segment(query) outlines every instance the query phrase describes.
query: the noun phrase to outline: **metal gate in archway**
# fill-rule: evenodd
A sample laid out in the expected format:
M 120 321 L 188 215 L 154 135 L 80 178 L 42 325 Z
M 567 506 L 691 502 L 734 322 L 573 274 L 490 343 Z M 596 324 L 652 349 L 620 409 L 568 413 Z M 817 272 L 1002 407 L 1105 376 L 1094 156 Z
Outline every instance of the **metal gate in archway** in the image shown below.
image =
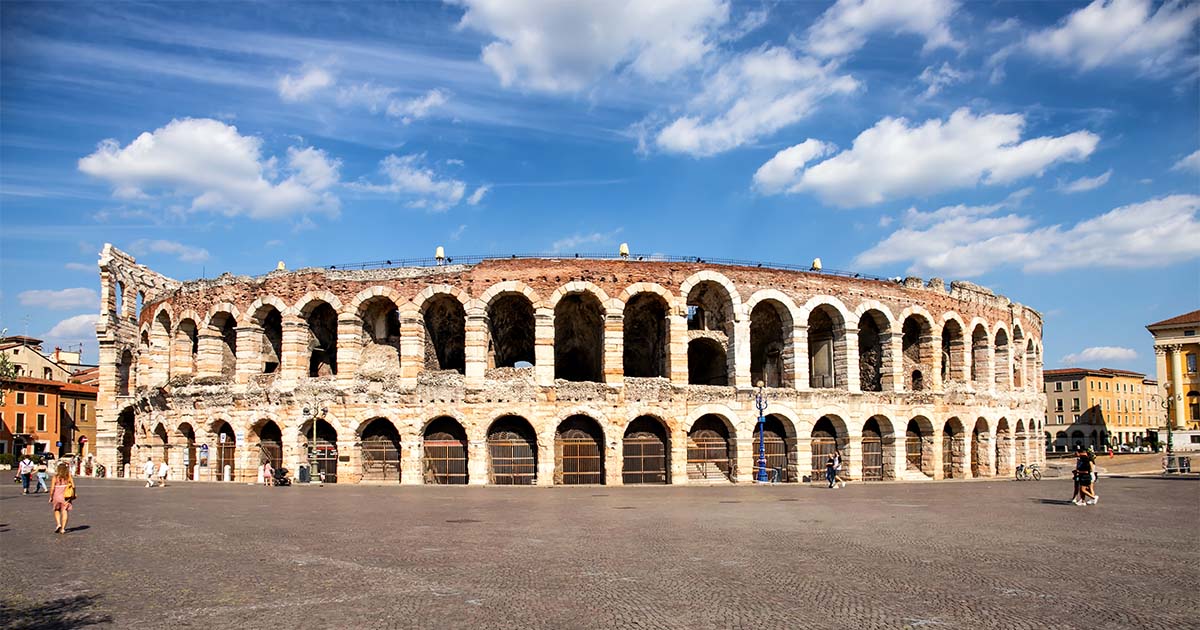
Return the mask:
M 778 481 L 782 483 L 792 482 L 791 466 L 789 464 L 787 440 L 769 428 L 763 437 L 761 446 L 765 452 L 766 466 L 769 479 L 775 470 L 779 471 Z M 757 480 L 760 467 L 759 461 L 760 449 L 760 432 L 756 429 L 753 436 L 752 449 L 753 471 L 753 478 Z
M 883 481 L 883 447 L 881 435 L 877 433 L 864 433 L 862 440 L 862 481 Z
M 556 447 L 559 451 L 558 458 L 561 469 L 561 484 L 566 485 L 591 484 L 603 484 L 603 455 L 599 445 L 593 437 L 561 437 L 556 440 Z
M 336 444 L 322 439 L 319 436 L 314 445 L 309 444 L 308 453 L 308 461 L 310 468 L 310 478 L 327 483 L 337 483 L 338 452 Z
M 956 458 L 954 452 L 956 443 L 958 438 L 949 433 L 943 433 L 942 455 L 943 469 L 943 477 L 947 479 L 954 478 L 954 466 L 956 462 Z
M 363 479 L 373 481 L 398 481 L 400 477 L 400 451 L 399 446 L 393 439 L 383 435 L 377 435 L 364 438 L 361 446 L 363 474 Z
M 922 445 L 923 443 L 921 434 L 910 431 L 906 434 L 905 446 L 907 470 L 923 472 L 922 463 Z
M 829 456 L 833 454 L 837 448 L 836 438 L 828 435 L 814 434 L 811 440 L 811 481 L 820 481 L 824 479 L 825 475 L 825 464 Z
M 698 480 L 731 480 L 731 468 L 729 458 L 729 446 L 725 437 L 705 435 L 694 435 L 688 437 L 688 458 L 687 463 L 689 479 Z
M 522 439 L 501 439 L 489 438 L 487 442 L 490 460 L 489 477 L 489 482 L 496 485 L 533 485 L 536 480 L 536 455 L 534 447 L 529 441 Z
M 230 441 L 217 444 L 215 451 L 215 469 L 214 474 L 216 479 L 220 480 L 224 480 L 224 469 L 227 464 L 230 468 L 230 479 L 236 479 L 237 469 L 235 457 L 236 445 Z
M 425 439 L 423 450 L 423 460 L 424 482 L 428 484 L 441 485 L 464 485 L 468 483 L 467 453 L 466 444 L 462 441 L 450 439 Z
M 642 484 L 664 484 L 668 483 L 667 466 L 667 456 L 665 443 L 659 436 L 642 434 L 641 435 L 625 437 L 623 441 L 623 466 L 622 475 L 623 483 L 627 485 Z

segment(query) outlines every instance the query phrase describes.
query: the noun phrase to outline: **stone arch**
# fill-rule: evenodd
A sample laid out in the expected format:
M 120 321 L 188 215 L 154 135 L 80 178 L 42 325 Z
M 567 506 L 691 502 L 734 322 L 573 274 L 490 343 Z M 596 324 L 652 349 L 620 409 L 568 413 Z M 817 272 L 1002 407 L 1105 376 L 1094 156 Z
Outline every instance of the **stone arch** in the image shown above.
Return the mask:
M 743 311 L 740 295 L 734 283 L 728 278 L 719 272 L 711 270 L 702 270 L 691 275 L 681 283 L 680 296 L 691 304 L 689 297 L 697 286 L 705 282 L 711 282 L 721 286 L 730 299 L 730 310 L 729 319 L 736 320 Z
M 948 383 L 957 382 L 965 382 L 969 373 L 962 359 L 965 352 L 965 330 L 960 317 L 956 314 L 951 312 L 944 315 L 942 320 L 941 341 L 941 353 L 940 370 L 943 387 Z
M 858 339 L 860 384 L 862 391 L 892 391 L 894 387 L 892 369 L 893 359 L 891 351 L 892 321 L 889 314 L 876 308 L 870 308 L 858 313 Z
M 1010 387 L 1012 383 L 1011 378 L 1011 352 L 1007 328 L 1003 322 L 998 322 L 993 336 L 994 376 L 994 382 L 997 387 Z
M 127 346 L 120 352 L 117 364 L 117 386 L 116 390 L 118 396 L 129 396 L 131 391 L 131 384 L 134 362 L 134 356 L 132 351 Z
M 985 323 L 979 320 L 973 320 L 972 325 L 971 358 L 970 369 L 971 380 L 976 386 L 985 387 L 989 385 L 987 374 L 991 359 L 990 355 L 991 339 Z
M 783 302 L 773 296 L 759 296 L 765 291 L 759 291 L 747 304 L 750 322 L 750 368 L 752 384 L 764 383 L 766 387 L 795 387 L 793 378 L 795 361 L 793 332 L 795 328 L 795 307 L 789 301 Z
M 599 302 L 602 308 L 606 313 L 612 305 L 611 299 L 603 289 L 593 283 L 586 281 L 571 281 L 555 289 L 547 300 L 546 305 L 550 310 L 554 310 L 558 305 L 561 300 L 571 295 L 583 293 L 589 294 Z
M 1026 458 L 1026 450 L 1028 442 L 1028 436 L 1025 425 L 1022 419 L 1018 419 L 1015 428 L 1015 441 L 1016 451 L 1014 465 L 1023 465 L 1027 463 Z
M 172 373 L 186 373 L 194 375 L 198 372 L 199 343 L 199 328 L 197 323 L 201 319 L 192 311 L 188 310 L 181 313 L 173 334 L 172 365 Z
M 258 465 L 269 462 L 274 470 L 283 466 L 283 436 L 282 426 L 273 417 L 263 417 L 251 424 L 246 436 L 247 446 L 256 451 Z
M 428 420 L 422 428 L 422 471 L 424 483 L 439 485 L 466 485 L 469 481 L 468 452 L 468 436 L 465 428 L 459 419 L 448 415 L 439 415 Z
M 605 484 L 605 445 L 604 432 L 600 421 L 586 414 L 571 414 L 557 425 L 554 438 L 555 460 L 554 485 L 583 485 L 588 484 L 601 485 Z
M 487 320 L 487 368 L 516 367 L 518 363 L 525 363 L 531 366 L 536 364 L 536 313 L 540 300 L 534 291 L 521 283 L 510 281 L 495 285 L 486 292 L 481 300 L 485 305 Z
M 944 424 L 942 430 L 942 464 L 943 478 L 948 479 L 964 478 L 966 473 L 964 465 L 967 445 L 963 424 L 957 417 L 950 417 Z
M 237 479 L 237 450 L 239 446 L 236 439 L 236 435 L 230 420 L 224 417 L 219 417 L 209 422 L 209 432 L 213 443 L 210 449 L 210 469 L 215 480 L 224 480 L 225 466 L 229 466 L 229 480 Z
M 553 305 L 554 319 L 554 364 L 555 378 L 571 381 L 604 382 L 604 347 L 606 304 L 608 298 L 583 287 L 591 283 L 572 282 L 556 291 L 550 300 Z M 568 290 L 574 285 L 576 290 Z
M 359 443 L 362 479 L 366 481 L 387 482 L 399 482 L 401 478 L 401 439 L 398 429 L 390 419 L 384 416 L 376 416 L 361 422 L 355 431 Z
M 619 303 L 623 304 L 627 304 L 630 298 L 645 293 L 651 293 L 657 295 L 662 298 L 670 310 L 676 309 L 679 298 L 671 291 L 658 283 L 648 282 L 639 282 L 630 285 L 624 289 L 616 298 Z
M 302 453 L 308 453 L 308 463 L 311 476 L 320 480 L 324 483 L 337 483 L 339 476 L 339 438 L 345 430 L 335 418 L 327 414 L 307 419 L 298 427 L 297 435 Z
M 425 288 L 414 300 L 414 304 L 421 316 L 423 323 L 421 331 L 424 354 L 424 366 L 426 370 L 452 370 L 465 374 L 466 340 L 466 309 L 470 301 L 465 292 L 446 285 L 438 285 Z
M 336 375 L 338 371 L 337 357 L 338 341 L 338 315 L 339 307 L 332 302 L 317 297 L 298 307 L 298 313 L 306 324 L 306 339 L 303 359 L 307 361 L 307 376 L 312 377 L 320 377 Z
M 752 475 L 757 481 L 763 458 L 769 473 L 777 471 L 779 483 L 794 483 L 800 480 L 800 471 L 798 466 L 797 435 L 796 426 L 785 414 L 767 411 L 761 424 L 755 421 L 750 432 L 753 457 Z
M 161 376 L 169 378 L 171 361 L 173 334 L 173 328 L 172 324 L 173 318 L 171 309 L 166 305 L 160 305 L 155 311 L 150 329 L 151 351 L 155 371 Z
M 354 317 L 360 322 L 361 332 L 359 339 L 361 346 L 359 357 L 358 372 L 363 375 L 382 376 L 389 373 L 396 373 L 400 368 L 401 338 L 401 326 L 400 305 L 405 304 L 403 300 L 397 301 L 398 295 L 395 291 L 381 287 L 374 287 L 359 294 L 352 303 Z
M 1013 437 L 1007 417 L 1001 417 L 997 422 L 994 440 L 995 449 L 994 466 L 994 473 L 999 476 L 1005 476 L 1013 473 L 1013 464 L 1012 460 L 1013 450 Z
M 841 416 L 830 414 L 824 414 L 813 425 L 810 435 L 810 468 L 809 472 L 810 480 L 817 481 L 825 477 L 826 461 L 829 456 L 836 451 L 840 451 L 844 461 L 846 456 L 846 448 L 848 444 L 848 434 L 846 422 Z
M 823 388 L 846 389 L 848 385 L 846 374 L 846 353 L 845 308 L 837 299 L 821 296 L 809 301 L 803 312 L 807 314 L 807 339 L 809 363 L 809 382 L 811 388 Z
M 971 476 L 975 478 L 992 476 L 990 440 L 991 436 L 988 420 L 979 416 L 974 425 L 971 436 Z
M 503 415 L 496 418 L 487 429 L 487 437 L 489 482 L 496 485 L 535 485 L 537 476 L 537 435 L 531 423 L 525 417 L 513 415 Z
M 863 425 L 861 436 L 862 480 L 867 481 L 891 480 L 895 478 L 896 469 L 894 460 L 895 456 L 894 444 L 895 440 L 895 433 L 893 424 L 887 416 L 880 414 L 876 414 L 867 419 Z
M 196 432 L 191 422 L 184 421 L 178 423 L 173 433 L 174 441 L 182 447 L 180 463 L 183 470 L 183 480 L 195 480 L 195 468 L 198 464 L 196 444 Z
M 725 386 L 729 385 L 728 366 L 728 358 L 725 352 L 725 347 L 720 341 L 705 337 L 697 337 L 688 342 L 688 384 L 695 384 Z
M 288 311 L 285 302 L 273 296 L 265 296 L 255 300 L 247 310 L 251 325 L 257 328 L 256 336 L 258 363 L 256 372 L 264 374 L 278 373 L 282 365 L 283 351 L 283 313 Z
M 737 442 L 735 426 L 731 419 L 737 417 L 711 412 L 699 416 L 690 421 L 687 429 L 688 449 L 687 470 L 689 479 L 695 481 L 732 481 L 736 478 L 737 470 L 736 462 Z
M 398 308 L 408 303 L 406 299 L 396 290 L 387 286 L 373 285 L 357 293 L 346 305 L 343 314 L 363 318 L 366 311 L 365 303 L 380 297 L 385 298 Z
M 642 283 L 659 290 L 647 290 L 629 294 L 623 293 L 623 372 L 625 377 L 669 377 L 670 343 L 670 332 L 671 297 L 661 286 Z M 643 286 L 639 284 L 629 288 Z
M 926 416 L 918 415 L 909 420 L 906 427 L 905 442 L 905 470 L 914 473 L 920 473 L 930 478 L 934 477 L 933 424 Z
M 228 310 L 219 308 L 213 310 L 207 320 L 207 334 L 210 340 L 207 352 L 202 348 L 200 352 L 208 354 L 214 362 L 213 369 L 218 373 L 226 378 L 232 378 L 236 371 L 237 353 L 237 314 L 236 309 Z
M 308 292 L 298 300 L 289 311 L 282 314 L 287 315 L 294 315 L 306 320 L 314 308 L 317 308 L 323 303 L 328 305 L 334 310 L 335 314 L 343 312 L 343 306 L 339 298 L 329 291 L 320 290 Z
M 902 358 L 905 389 L 912 391 L 919 391 L 931 389 L 934 371 L 933 320 L 924 310 L 917 307 L 910 307 L 901 313 Z
M 670 482 L 671 430 L 662 419 L 651 414 L 644 414 L 636 417 L 629 422 L 623 434 L 622 483 L 626 485 L 655 484 L 666 484 Z

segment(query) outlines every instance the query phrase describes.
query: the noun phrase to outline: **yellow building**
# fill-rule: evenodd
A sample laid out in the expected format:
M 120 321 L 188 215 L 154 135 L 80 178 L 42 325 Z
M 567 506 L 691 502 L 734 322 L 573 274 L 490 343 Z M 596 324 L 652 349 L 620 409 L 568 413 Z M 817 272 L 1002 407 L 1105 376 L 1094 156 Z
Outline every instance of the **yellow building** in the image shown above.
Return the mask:
M 1155 388 L 1154 381 L 1146 379 L 1143 373 L 1107 368 L 1097 369 L 1069 368 L 1065 369 L 1045 370 L 1043 375 L 1047 404 L 1045 428 L 1048 447 L 1058 451 L 1066 451 L 1080 445 L 1101 449 L 1108 446 L 1139 445 L 1145 440 L 1152 439 L 1159 425 L 1159 417 L 1148 398 Z
M 1157 377 L 1160 384 L 1159 393 L 1161 400 L 1169 401 L 1169 420 L 1173 430 L 1200 430 L 1200 375 L 1197 364 L 1200 359 L 1200 309 L 1149 325 L 1146 327 L 1154 337 Z

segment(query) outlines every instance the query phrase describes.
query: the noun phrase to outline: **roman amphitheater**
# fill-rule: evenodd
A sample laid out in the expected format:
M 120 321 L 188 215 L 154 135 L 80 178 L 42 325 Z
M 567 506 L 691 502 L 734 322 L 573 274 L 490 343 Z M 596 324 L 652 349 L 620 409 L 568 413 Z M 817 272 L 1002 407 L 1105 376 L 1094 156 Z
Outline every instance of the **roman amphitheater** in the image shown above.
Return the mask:
M 101 361 L 97 453 L 112 475 L 127 475 L 148 457 L 169 460 L 177 478 L 254 481 L 264 461 L 340 483 L 543 485 L 749 483 L 756 478 L 760 436 L 771 476 L 786 484 L 822 477 L 825 457 L 834 447 L 843 449 L 849 478 L 857 480 L 930 480 L 1008 475 L 1017 464 L 1043 458 L 1042 321 L 1039 313 L 971 283 L 867 278 L 858 275 L 678 258 L 546 256 L 433 260 L 273 271 L 257 277 L 231 276 L 182 282 L 162 276 L 107 244 L 100 257 L 102 315 L 97 325 Z M 762 423 L 755 404 L 760 394 L 767 404 Z

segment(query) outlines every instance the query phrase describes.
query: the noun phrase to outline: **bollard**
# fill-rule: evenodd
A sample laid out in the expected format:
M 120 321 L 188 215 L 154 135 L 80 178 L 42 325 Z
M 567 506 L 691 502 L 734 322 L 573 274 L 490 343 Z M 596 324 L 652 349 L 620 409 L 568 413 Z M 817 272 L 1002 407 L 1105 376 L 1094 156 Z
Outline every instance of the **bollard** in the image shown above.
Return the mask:
M 223 481 L 231 481 L 231 466 L 227 464 L 223 469 Z
M 192 480 L 200 480 L 200 467 L 198 464 L 192 467 L 193 472 L 192 476 Z
M 130 464 L 126 463 L 123 467 L 123 477 L 127 479 L 130 478 Z

